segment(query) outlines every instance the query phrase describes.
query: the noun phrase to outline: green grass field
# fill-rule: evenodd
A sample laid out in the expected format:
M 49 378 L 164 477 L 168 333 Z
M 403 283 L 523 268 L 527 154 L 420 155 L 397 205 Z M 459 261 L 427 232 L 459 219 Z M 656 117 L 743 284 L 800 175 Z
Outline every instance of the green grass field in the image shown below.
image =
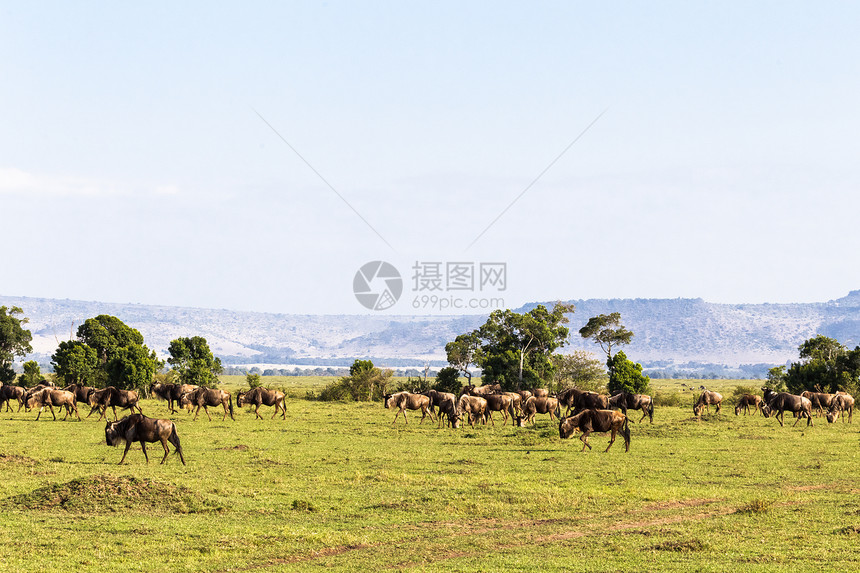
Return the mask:
M 705 414 L 699 422 L 692 415 L 693 392 L 685 391 L 683 407 L 656 409 L 654 424 L 631 424 L 631 452 L 625 453 L 621 439 L 604 455 L 608 437 L 593 435 L 594 451 L 582 453 L 579 439 L 560 440 L 557 424 L 540 415 L 534 428 L 484 427 L 437 430 L 434 424 L 410 415 L 408 427 L 377 403 L 324 403 L 293 397 L 287 401 L 288 420 L 270 420 L 271 408 L 262 407 L 263 422 L 237 407 L 235 423 L 212 408 L 212 423 L 203 415 L 194 423 L 185 412 L 169 416 L 165 402 L 142 401 L 145 415 L 175 419 L 188 465 L 183 467 L 175 455 L 160 467 L 161 445 L 151 444 L 148 466 L 138 446 L 133 446 L 123 467 L 117 465 L 123 449 L 105 446 L 103 421 L 52 421 L 49 413 L 36 423 L 34 413 L 0 413 L 0 571 L 301 571 L 328 568 L 345 571 L 390 570 L 439 571 L 847 571 L 860 569 L 860 513 L 858 467 L 860 425 L 815 421 L 815 428 L 780 426 L 774 419 L 736 415 L 727 406 L 720 417 Z M 670 391 L 701 383 L 728 396 L 737 384 L 756 387 L 760 381 L 654 381 L 657 390 Z M 295 396 L 321 389 L 329 379 L 263 379 Z M 235 388 L 242 377 L 225 381 Z

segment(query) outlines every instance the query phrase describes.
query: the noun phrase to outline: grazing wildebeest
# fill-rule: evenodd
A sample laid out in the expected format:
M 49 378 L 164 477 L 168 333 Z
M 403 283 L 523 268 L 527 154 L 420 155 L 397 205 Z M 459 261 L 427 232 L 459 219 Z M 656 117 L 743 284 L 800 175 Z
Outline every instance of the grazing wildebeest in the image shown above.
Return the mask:
M 803 397 L 807 398 L 811 401 L 813 410 L 815 410 L 817 416 L 824 415 L 825 410 L 829 410 L 836 395 L 827 393 L 817 392 L 805 391 L 800 394 Z
M 559 434 L 562 439 L 566 439 L 577 430 L 582 432 L 580 439 L 583 443 L 582 452 L 586 447 L 591 448 L 587 437 L 593 432 L 611 432 L 611 438 L 608 446 L 604 452 L 608 452 L 615 440 L 616 433 L 620 431 L 625 443 L 625 451 L 629 453 L 630 437 L 627 415 L 613 410 L 595 410 L 587 409 L 570 417 L 562 418 L 559 425 Z
M 470 426 L 474 426 L 475 422 L 479 419 L 485 424 L 486 422 L 487 400 L 481 396 L 462 395 L 457 403 L 458 409 L 461 413 L 468 414 Z
M 110 446 L 116 446 L 121 440 L 126 442 L 125 450 L 119 464 L 123 463 L 130 447 L 133 442 L 140 442 L 147 464 L 148 460 L 145 443 L 160 441 L 164 449 L 164 455 L 160 463 L 164 464 L 169 454 L 168 442 L 174 445 L 176 451 L 179 455 L 182 464 L 186 465 L 175 425 L 171 420 L 149 418 L 141 414 L 133 414 L 118 421 L 108 421 L 105 429 L 106 443 Z
M 54 406 L 61 408 L 65 406 L 66 414 L 63 419 L 65 421 L 73 410 L 80 422 L 81 419 L 79 415 L 74 394 L 68 391 L 49 388 L 45 388 L 29 395 L 27 399 L 27 408 L 32 409 L 39 406 L 39 410 L 36 420 L 38 421 L 45 406 L 49 407 L 55 421 L 57 419 L 54 410 Z
M 835 420 L 836 416 L 841 414 L 842 420 L 844 424 L 844 413 L 848 411 L 848 422 L 851 423 L 852 421 L 854 402 L 854 398 L 850 394 L 844 393 L 837 393 L 832 402 L 830 409 L 827 414 L 827 420 L 831 423 Z
M 444 393 L 451 397 L 445 399 L 439 404 L 438 417 L 438 427 L 441 428 L 443 423 L 455 429 L 460 428 L 461 415 L 457 405 L 456 397 L 452 394 Z M 443 419 L 443 415 L 446 417 Z
M 189 392 L 183 393 L 180 398 L 180 407 L 185 407 L 189 405 L 196 408 L 193 420 L 197 419 L 201 407 L 203 408 L 210 422 L 211 418 L 208 411 L 208 407 L 221 405 L 224 410 L 224 415 L 221 421 L 225 421 L 228 414 L 228 405 L 229 407 L 229 416 L 235 421 L 232 398 L 231 393 L 218 389 L 211 389 L 199 387 Z
M 718 416 L 721 410 L 722 395 L 714 391 L 704 390 L 697 400 L 693 408 L 694 415 L 700 417 L 702 410 L 707 408 L 709 412 L 709 405 L 716 405 L 716 410 L 715 414 Z
M 807 426 L 814 425 L 812 418 L 812 405 L 811 400 L 805 397 L 783 392 L 777 393 L 769 388 L 762 388 L 764 394 L 763 399 L 768 408 L 768 414 L 775 411 L 775 416 L 782 426 L 784 426 L 784 411 L 788 410 L 798 415 L 797 419 L 793 427 L 805 416 L 807 417 Z
M 516 416 L 513 407 L 513 401 L 512 397 L 506 394 L 490 394 L 483 396 L 487 403 L 487 407 L 486 411 L 489 419 L 494 425 L 494 421 L 492 417 L 492 411 L 498 411 L 502 412 L 504 421 L 503 425 L 506 425 L 510 413 L 512 425 Z
M 117 420 L 116 407 L 120 407 L 121 410 L 130 409 L 131 413 L 135 413 L 135 408 L 138 413 L 142 414 L 142 410 L 138 403 L 139 399 L 138 392 L 131 390 L 123 390 L 110 386 L 103 389 L 91 392 L 88 397 L 88 403 L 92 408 L 87 418 L 98 409 L 100 412 L 99 420 L 106 416 L 106 412 L 108 408 L 112 409 L 115 421 Z
M 762 410 L 762 399 L 760 396 L 751 394 L 744 394 L 738 401 L 735 408 L 735 414 L 738 416 L 743 409 L 744 415 L 748 414 L 751 406 L 753 407 L 753 415 Z
M 651 424 L 653 421 L 653 417 L 654 407 L 652 398 L 648 395 L 632 394 L 623 391 L 609 398 L 609 408 L 620 408 L 625 415 L 628 409 L 634 410 L 638 409 L 644 413 L 639 423 L 641 423 L 647 415 Z
M 429 415 L 431 420 L 435 420 L 433 413 L 430 409 L 432 401 L 428 396 L 421 394 L 416 394 L 404 391 L 384 396 L 384 407 L 387 409 L 396 409 L 398 410 L 392 423 L 396 423 L 397 418 L 402 414 L 407 425 L 408 421 L 405 410 L 422 410 L 422 417 L 420 423 Z
M 5 402 L 7 411 L 11 411 L 10 403 L 13 399 L 18 401 L 19 405 L 17 410 L 19 413 L 21 408 L 25 402 L 24 398 L 26 391 L 24 387 L 12 385 L 4 385 L 0 386 L 0 409 Z
M 555 414 L 559 407 L 558 398 L 540 397 L 531 396 L 523 405 L 523 416 L 518 417 L 516 421 L 518 426 L 523 427 L 527 422 L 535 423 L 535 416 L 537 413 L 544 414 L 549 414 L 551 420 L 555 420 Z
M 282 414 L 282 419 L 285 419 L 286 412 L 285 407 L 285 397 L 284 392 L 257 387 L 247 392 L 238 391 L 236 404 L 240 407 L 246 404 L 254 405 L 256 418 L 263 419 L 258 412 L 261 405 L 274 406 L 275 410 L 272 417 L 273 419 L 281 410 Z
M 443 402 L 449 399 L 456 401 L 456 397 L 453 393 L 441 392 L 434 389 L 430 389 L 419 393 L 430 398 L 431 402 L 430 411 L 435 414 L 435 409 L 440 407 Z

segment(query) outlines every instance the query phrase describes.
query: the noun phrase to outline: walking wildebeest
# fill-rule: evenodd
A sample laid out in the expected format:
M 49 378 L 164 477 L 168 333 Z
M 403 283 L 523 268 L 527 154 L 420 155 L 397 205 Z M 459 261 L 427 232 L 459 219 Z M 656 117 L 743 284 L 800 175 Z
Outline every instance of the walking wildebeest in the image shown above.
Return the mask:
M 484 396 L 483 396 L 487 403 L 487 407 L 486 411 L 489 419 L 494 425 L 494 421 L 492 417 L 492 411 L 498 411 L 502 412 L 504 421 L 503 425 L 506 425 L 509 413 L 513 425 L 515 417 L 513 406 L 513 400 L 511 396 L 504 394 L 489 394 Z
M 36 420 L 38 421 L 45 406 L 49 407 L 55 421 L 57 419 L 54 410 L 54 406 L 61 407 L 65 407 L 66 413 L 63 419 L 64 422 L 73 411 L 80 421 L 81 419 L 79 415 L 74 394 L 68 391 L 49 388 L 45 388 L 29 395 L 27 399 L 27 408 L 32 409 L 38 406 L 39 410 Z
M 159 398 L 167 401 L 170 412 L 175 414 L 176 410 L 173 404 L 179 405 L 182 395 L 191 392 L 199 387 L 192 384 L 158 383 L 154 383 L 150 388 L 151 393 L 155 394 Z
M 7 411 L 11 411 L 10 402 L 14 399 L 18 401 L 19 405 L 17 412 L 20 412 L 21 407 L 24 406 L 24 398 L 26 391 L 24 387 L 12 385 L 4 385 L 0 386 L 0 409 L 5 402 Z
M 258 411 L 261 405 L 274 406 L 275 410 L 272 417 L 273 419 L 281 410 L 282 414 L 282 419 L 285 419 L 286 412 L 285 407 L 285 397 L 284 392 L 257 387 L 247 392 L 238 391 L 236 404 L 240 407 L 246 404 L 254 405 L 256 418 L 263 419 L 263 417 L 259 415 Z
M 481 396 L 462 395 L 457 403 L 458 409 L 461 413 L 468 414 L 470 426 L 474 426 L 479 416 L 481 421 L 486 425 L 486 420 L 487 400 Z
M 62 389 L 72 392 L 75 396 L 76 402 L 88 404 L 89 395 L 96 390 L 96 388 L 73 383 Z
M 555 420 L 555 414 L 559 407 L 558 398 L 538 397 L 531 396 L 523 405 L 523 415 L 516 418 L 517 426 L 522 427 L 528 422 L 535 423 L 535 416 L 537 413 L 544 414 L 549 414 L 551 420 Z
M 569 415 L 576 407 L 579 397 L 586 391 L 576 388 L 568 388 L 559 392 L 556 397 L 557 397 L 560 406 L 566 406 L 565 416 Z
M 639 423 L 641 423 L 647 415 L 651 424 L 653 421 L 653 417 L 654 407 L 652 398 L 648 395 L 632 394 L 623 391 L 609 398 L 609 408 L 620 408 L 626 416 L 628 409 L 634 410 L 638 409 L 644 413 Z
M 149 418 L 141 414 L 133 414 L 118 421 L 107 421 L 105 430 L 106 442 L 108 446 L 116 446 L 121 440 L 126 442 L 124 453 L 118 465 L 123 463 L 130 447 L 133 442 L 140 442 L 147 464 L 148 458 L 145 443 L 160 441 L 164 449 L 164 455 L 160 463 L 164 464 L 169 454 L 168 442 L 174 445 L 176 451 L 179 455 L 182 464 L 186 465 L 175 425 L 171 420 Z
M 232 398 L 231 393 L 218 389 L 211 389 L 199 387 L 180 396 L 180 407 L 184 407 L 187 405 L 195 406 L 196 408 L 193 420 L 197 419 L 201 407 L 203 408 L 210 422 L 211 417 L 208 411 L 208 407 L 221 405 L 224 410 L 224 415 L 221 421 L 225 421 L 228 414 L 228 405 L 230 418 L 235 421 Z
M 512 400 L 512 404 L 514 411 L 517 416 L 522 415 L 522 405 L 523 399 L 520 393 L 516 392 L 503 392 L 503 394 L 510 396 Z
M 446 424 L 446 425 L 456 429 L 460 427 L 461 414 L 458 408 L 456 399 L 454 395 L 449 393 L 441 393 L 451 397 L 445 399 L 439 404 L 438 415 L 438 427 L 441 429 L 444 420 Z M 447 419 L 443 420 L 443 413 Z
M 418 393 L 429 397 L 431 401 L 430 409 L 431 413 L 436 413 L 436 408 L 440 407 L 441 403 L 449 399 L 456 400 L 456 397 L 453 393 L 441 392 L 434 389 L 430 389 Z
M 825 411 L 831 409 L 832 402 L 836 395 L 828 393 L 805 391 L 800 394 L 803 397 L 807 398 L 811 401 L 813 410 L 815 410 L 817 416 L 824 415 Z
M 700 417 L 703 409 L 707 408 L 709 413 L 709 405 L 716 405 L 716 410 L 715 414 L 718 416 L 721 410 L 722 395 L 714 391 L 704 390 L 697 400 L 693 408 L 694 415 Z
M 431 419 L 435 421 L 435 417 L 430 410 L 431 400 L 428 396 L 421 394 L 414 394 L 406 391 L 384 396 L 384 407 L 387 409 L 398 409 L 393 422 L 394 425 L 398 417 L 402 414 L 407 425 L 408 421 L 405 410 L 422 410 L 422 415 L 421 424 L 428 414 Z
M 799 415 L 793 427 L 805 416 L 807 417 L 807 426 L 814 425 L 812 418 L 812 405 L 811 400 L 805 397 L 783 392 L 777 393 L 769 388 L 762 388 L 764 394 L 763 399 L 767 406 L 769 412 L 776 412 L 775 416 L 782 426 L 784 426 L 784 411 L 787 410 Z
M 106 412 L 108 408 L 112 409 L 115 421 L 117 420 L 116 407 L 120 407 L 121 410 L 130 409 L 131 413 L 135 413 L 135 408 L 138 413 L 142 414 L 142 410 L 138 403 L 139 399 L 138 392 L 131 390 L 123 390 L 110 386 L 102 389 L 91 392 L 88 397 L 88 403 L 91 407 L 91 411 L 87 416 L 87 418 L 98 409 L 100 412 L 99 422 L 103 416 L 106 420 Z
M 611 410 L 595 410 L 587 409 L 570 417 L 562 418 L 559 425 L 559 434 L 562 439 L 566 439 L 577 430 L 583 431 L 580 439 L 583 443 L 582 452 L 586 447 L 591 448 L 587 437 L 593 432 L 611 432 L 611 438 L 608 446 L 604 452 L 608 452 L 615 440 L 616 433 L 620 431 L 625 443 L 625 451 L 629 453 L 630 437 L 627 415 Z
M 748 415 L 751 406 L 752 406 L 754 415 L 762 410 L 762 398 L 757 395 L 749 394 L 744 394 L 738 401 L 735 408 L 735 414 L 738 416 L 743 409 L 744 415 Z

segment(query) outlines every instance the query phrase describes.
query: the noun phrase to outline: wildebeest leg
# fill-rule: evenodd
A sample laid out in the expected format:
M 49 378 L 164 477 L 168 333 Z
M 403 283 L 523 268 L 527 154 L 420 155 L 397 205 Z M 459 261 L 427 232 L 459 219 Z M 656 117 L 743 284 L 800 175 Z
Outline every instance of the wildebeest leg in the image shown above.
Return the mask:
M 166 438 L 162 436 L 160 440 L 165 452 L 160 464 L 164 464 L 167 458 L 169 453 L 169 449 L 167 443 L 167 438 Z
M 205 413 L 206 413 L 209 420 L 211 423 L 211 417 L 209 414 L 208 409 L 208 405 L 204 404 L 203 408 L 204 408 Z M 226 419 L 226 414 L 225 417 Z
M 605 453 L 609 451 L 615 440 L 616 436 L 616 428 L 613 426 L 611 429 L 611 435 L 609 443 L 605 451 Z
M 42 412 L 43 408 L 44 407 L 40 407 L 39 412 L 38 410 L 36 421 L 38 421 Z
M 581 451 L 585 451 L 586 446 L 590 450 L 592 449 L 590 445 L 587 440 L 588 436 L 589 435 L 591 431 L 589 430 L 585 430 L 580 438 L 584 445 Z
M 76 403 L 73 406 L 75 414 L 78 418 L 79 421 L 82 421 L 80 417 Z
M 146 449 L 145 442 L 142 440 L 140 440 L 140 442 L 146 461 L 147 465 L 148 463 L 148 455 Z
M 779 409 L 776 416 L 780 423 L 783 428 L 784 426 L 784 411 Z
M 123 455 L 121 459 L 118 463 L 118 465 L 124 464 L 123 463 L 130 448 L 131 444 L 132 443 L 127 441 L 126 444 Z
M 115 405 L 111 405 L 114 417 L 114 421 L 118 421 L 118 417 L 116 411 Z M 132 408 L 132 413 L 134 413 L 133 410 Z M 105 410 L 106 412 L 106 407 Z
M 643 409 L 643 414 L 642 418 L 641 418 L 639 423 L 641 423 L 645 418 L 648 414 L 647 410 L 645 409 Z M 653 424 L 653 421 L 652 422 Z
M 264 417 L 260 416 L 258 411 L 259 411 L 260 404 L 257 404 L 255 410 L 255 419 L 259 418 L 260 419 L 262 420 L 263 418 Z M 225 410 L 225 416 L 223 421 L 226 420 L 226 407 Z
M 199 411 L 201 407 L 202 406 L 198 405 L 195 412 L 194 416 L 193 421 L 197 421 L 196 420 L 199 414 Z

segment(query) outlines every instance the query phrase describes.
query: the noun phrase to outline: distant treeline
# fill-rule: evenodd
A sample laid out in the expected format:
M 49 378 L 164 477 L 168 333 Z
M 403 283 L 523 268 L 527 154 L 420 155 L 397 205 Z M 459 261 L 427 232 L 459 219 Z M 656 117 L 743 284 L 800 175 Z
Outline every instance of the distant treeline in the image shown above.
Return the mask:
M 239 375 L 258 374 L 262 376 L 334 376 L 338 377 L 349 376 L 350 372 L 349 367 L 325 367 L 321 366 L 314 368 L 301 368 L 295 367 L 291 369 L 279 369 L 273 368 L 267 369 L 263 369 L 256 367 L 249 368 L 240 366 L 225 366 L 223 369 L 223 375 Z M 392 369 L 394 377 L 423 377 L 425 372 L 415 369 Z M 431 369 L 428 374 L 428 378 L 434 378 L 438 372 L 438 369 Z
M 745 364 L 735 367 L 712 363 L 702 363 L 692 362 L 676 365 L 670 365 L 658 362 L 653 362 L 646 365 L 643 372 L 651 378 L 661 379 L 767 379 L 768 370 L 778 365 L 761 363 L 757 364 Z

